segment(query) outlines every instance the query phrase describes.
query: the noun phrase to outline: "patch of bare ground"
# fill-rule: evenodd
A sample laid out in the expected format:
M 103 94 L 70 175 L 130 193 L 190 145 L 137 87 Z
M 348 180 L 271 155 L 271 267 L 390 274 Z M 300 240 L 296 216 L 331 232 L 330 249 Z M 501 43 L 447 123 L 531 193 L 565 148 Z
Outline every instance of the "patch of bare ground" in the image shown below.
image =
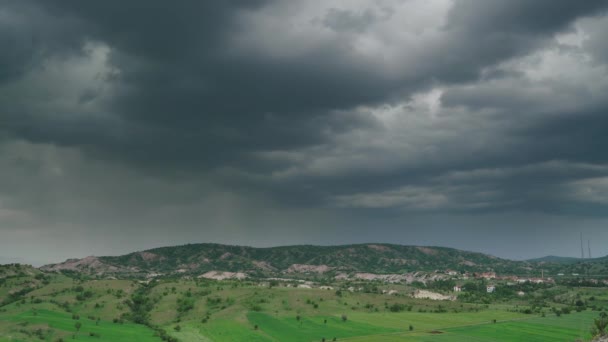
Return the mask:
M 416 247 L 418 250 L 427 255 L 436 255 L 439 253 L 436 250 L 428 247 Z
M 316 273 L 321 274 L 330 271 L 332 268 L 326 265 L 319 265 L 297 264 L 293 264 L 286 269 L 286 273 Z
M 468 260 L 465 260 L 460 263 L 467 266 L 476 266 L 477 264 L 473 262 Z
M 253 265 L 260 269 L 267 271 L 276 271 L 276 268 L 272 266 L 272 265 L 265 261 L 252 261 Z
M 455 297 L 441 294 L 442 293 L 438 293 L 426 290 L 418 290 L 414 292 L 412 296 L 415 298 L 423 299 L 440 300 L 455 300 Z
M 232 279 L 244 279 L 248 277 L 247 274 L 240 272 L 234 272 L 214 271 L 210 271 L 198 276 L 198 278 L 202 278 L 219 280 Z
M 386 251 L 390 250 L 390 248 L 386 246 L 374 244 L 370 244 L 366 246 L 371 249 L 373 249 L 379 251 Z
M 140 252 L 139 254 L 141 258 L 145 261 L 149 262 L 150 261 L 162 260 L 166 259 L 165 257 L 157 255 L 157 254 L 149 252 Z

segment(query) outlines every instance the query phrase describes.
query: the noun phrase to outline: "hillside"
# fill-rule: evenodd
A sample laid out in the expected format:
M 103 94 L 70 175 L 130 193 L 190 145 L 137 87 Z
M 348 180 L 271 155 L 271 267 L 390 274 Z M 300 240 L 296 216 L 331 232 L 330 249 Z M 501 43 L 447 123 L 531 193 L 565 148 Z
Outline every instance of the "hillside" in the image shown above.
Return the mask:
M 526 260 L 530 263 L 536 265 L 537 268 L 541 268 L 553 275 L 560 274 L 567 277 L 571 277 L 582 276 L 594 278 L 604 278 L 608 277 L 608 256 L 588 259 L 552 256 L 551 256 L 541 258 Z
M 11 302 L 25 294 L 48 283 L 50 277 L 29 265 L 13 264 L 8 264 L 6 265 L 0 265 L 0 306 Z
M 580 258 L 572 257 L 566 257 L 550 255 L 548 256 L 541 257 L 539 258 L 529 259 L 526 261 L 533 263 L 545 263 L 566 264 L 571 264 L 579 262 L 585 260 Z
M 438 270 L 443 271 L 449 269 L 461 272 L 476 272 L 493 271 L 503 273 L 525 274 L 534 270 L 528 262 L 506 260 L 483 254 L 442 247 L 407 246 L 388 244 L 367 244 L 332 246 L 315 246 L 307 245 L 261 248 L 212 244 L 190 244 L 181 246 L 157 248 L 118 256 L 88 257 L 81 259 L 70 259 L 62 263 L 43 266 L 40 270 L 49 271 L 73 271 L 100 275 L 105 274 L 139 276 L 154 273 L 162 273 L 199 274 L 210 271 L 243 272 L 250 276 L 288 276 L 298 274 L 334 275 L 340 273 L 365 272 L 380 274 L 426 271 L 430 272 Z
M 487 293 L 485 286 L 472 286 L 480 280 L 471 280 L 467 290 L 456 294 L 448 290 L 431 289 L 452 295 L 449 300 L 434 300 L 416 296 L 418 288 L 403 284 L 368 283 L 337 280 L 326 286 L 316 283 L 309 287 L 295 287 L 288 281 L 271 282 L 252 280 L 237 281 L 233 280 L 215 281 L 206 279 L 172 278 L 144 281 L 105 279 L 70 278 L 60 274 L 29 274 L 27 270 L 16 272 L 1 288 L 13 293 L 8 300 L 0 302 L 0 342 L 29 341 L 172 342 L 209 341 L 221 342 L 244 341 L 264 342 L 357 341 L 365 342 L 418 341 L 588 341 L 591 336 L 589 330 L 600 310 L 608 305 L 605 288 L 572 288 L 542 284 L 519 284 L 512 286 L 499 286 L 496 293 Z M 18 290 L 23 283 L 30 284 L 25 290 Z M 517 293 L 524 289 L 527 295 L 522 297 Z M 582 298 L 581 305 L 576 304 L 575 298 Z

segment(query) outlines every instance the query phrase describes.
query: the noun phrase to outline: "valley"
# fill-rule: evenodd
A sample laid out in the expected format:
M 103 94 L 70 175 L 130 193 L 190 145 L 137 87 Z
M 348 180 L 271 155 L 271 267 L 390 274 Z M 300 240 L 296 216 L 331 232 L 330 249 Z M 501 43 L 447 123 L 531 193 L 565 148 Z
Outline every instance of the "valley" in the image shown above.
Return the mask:
M 119 257 L 92 257 L 39 268 L 16 264 L 0 266 L 0 341 L 56 341 L 79 340 L 104 341 L 460 341 L 538 341 L 589 341 L 593 322 L 608 307 L 605 280 L 571 276 L 573 267 L 602 267 L 571 263 L 528 262 L 504 260 L 481 254 L 441 248 L 383 245 L 382 249 L 366 245 L 336 250 L 350 252 L 349 257 L 326 258 L 316 250 L 308 254 L 300 252 L 314 247 L 278 248 L 279 253 L 273 250 L 236 252 L 237 247 L 216 245 L 190 245 L 161 249 L 164 253 L 145 251 Z M 407 255 L 412 264 L 423 265 L 419 271 L 403 263 L 398 270 L 392 260 Z M 208 261 L 189 268 L 184 267 L 194 259 Z M 374 267 L 395 273 L 373 273 Z M 569 276 L 557 276 L 557 272 L 570 272 Z M 380 253 L 362 253 L 362 248 Z M 214 268 L 223 263 L 223 269 L 209 270 Z

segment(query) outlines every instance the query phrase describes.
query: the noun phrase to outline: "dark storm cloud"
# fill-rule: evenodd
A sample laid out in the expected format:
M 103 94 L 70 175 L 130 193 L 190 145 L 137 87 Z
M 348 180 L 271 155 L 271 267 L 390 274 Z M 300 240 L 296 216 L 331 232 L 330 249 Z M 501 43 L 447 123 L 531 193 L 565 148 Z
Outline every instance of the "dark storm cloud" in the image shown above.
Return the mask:
M 183 131 L 195 126 L 191 136 L 210 136 L 213 141 L 236 145 L 251 144 L 265 148 L 294 144 L 311 144 L 323 139 L 313 132 L 323 128 L 307 129 L 295 134 L 288 124 L 267 120 L 268 116 L 285 117 L 323 118 L 327 111 L 386 101 L 393 95 L 427 86 L 431 80 L 457 82 L 475 79 L 482 68 L 534 48 L 539 40 L 566 26 L 577 17 L 598 10 L 606 2 L 590 1 L 575 5 L 570 2 L 554 2 L 530 5 L 526 2 L 484 2 L 476 5 L 469 1 L 456 2 L 449 15 L 445 42 L 428 61 L 419 61 L 410 68 L 421 68 L 422 72 L 408 71 L 399 79 L 388 79 L 377 71 L 377 65 L 361 58 L 353 57 L 350 48 L 336 40 L 305 53 L 280 59 L 229 53 L 228 43 L 248 29 L 240 19 L 244 12 L 252 12 L 275 4 L 270 1 L 235 1 L 220 3 L 182 2 L 168 8 L 163 2 L 105 2 L 84 4 L 66 0 L 62 2 L 38 2 L 48 15 L 61 20 L 67 19 L 76 22 L 72 31 L 82 33 L 81 39 L 101 40 L 113 49 L 111 62 L 122 71 L 119 82 L 126 88 L 117 96 L 111 109 L 140 124 L 159 125 L 180 133 L 176 136 L 162 138 L 166 142 L 174 137 L 176 148 L 188 147 L 190 142 L 182 141 Z M 341 19 L 342 26 L 358 16 L 349 12 L 330 9 L 325 18 Z M 532 13 L 546 8 L 550 14 L 538 21 Z M 370 10 L 361 12 L 367 23 L 374 20 Z M 450 60 L 436 57 L 449 50 Z M 276 135 L 292 136 L 296 139 L 276 139 Z M 295 118 L 296 125 L 302 120 Z
M 212 167 L 217 163 L 242 162 L 251 149 L 287 148 L 322 143 L 327 137 L 318 132 L 339 129 L 326 120 L 329 111 L 391 100 L 397 94 L 407 94 L 428 86 L 432 81 L 463 82 L 474 80 L 484 67 L 529 51 L 555 31 L 564 28 L 577 17 L 598 10 L 604 2 L 592 0 L 575 6 L 566 1 L 530 5 L 526 2 L 485 2 L 474 6 L 470 1 L 456 2 L 449 14 L 444 38 L 435 46 L 429 46 L 431 55 L 395 70 L 396 77 L 389 78 L 378 71 L 379 66 L 372 61 L 353 54 L 347 37 L 337 37 L 315 49 L 278 59 L 245 51 L 232 52 L 230 42 L 249 29 L 241 16 L 276 4 L 270 1 L 207 3 L 186 1 L 167 8 L 163 2 L 105 2 L 84 4 L 71 1 L 59 2 L 30 2 L 31 7 L 37 3 L 49 20 L 74 22 L 72 34 L 81 33 L 81 42 L 88 40 L 100 41 L 112 47 L 110 62 L 122 72 L 116 81 L 122 88 L 107 109 L 133 123 L 125 125 L 127 140 L 105 142 L 87 145 L 126 154 L 126 159 L 158 159 L 163 164 L 175 159 L 190 162 L 195 151 L 201 151 L 195 160 Z M 325 14 L 326 24 L 339 25 L 369 26 L 376 18 L 371 10 L 362 10 L 361 15 L 332 8 Z M 26 131 L 27 137 L 34 140 L 46 139 L 77 146 L 82 135 L 67 137 L 64 131 L 54 132 L 52 128 L 46 133 L 57 137 L 37 137 L 36 132 Z M 531 14 L 548 6 L 552 14 L 540 21 Z M 153 144 L 158 153 L 148 157 L 140 150 L 147 149 Z M 211 156 L 219 144 L 221 153 Z M 63 39 L 52 37 L 44 40 L 52 42 Z M 149 142 L 151 136 L 162 143 Z M 278 37 L 282 32 L 271 32 Z M 271 41 L 273 37 L 262 37 Z
M 444 53 L 454 60 L 448 67 L 457 67 L 451 74 L 445 70 L 446 75 L 451 75 L 453 81 L 464 81 L 465 77 L 472 78 L 477 77 L 482 67 L 489 66 L 515 56 L 525 55 L 542 44 L 546 43 L 546 39 L 555 33 L 567 29 L 576 18 L 587 15 L 602 13 L 608 5 L 608 1 L 602 0 L 581 2 L 563 1 L 530 1 L 520 0 L 512 1 L 494 0 L 486 1 L 464 0 L 456 0 L 448 16 L 446 30 L 452 32 L 450 41 L 446 44 Z
M 378 20 L 378 14 L 372 11 L 368 10 L 361 13 L 354 13 L 351 11 L 343 10 L 332 8 L 327 13 L 323 19 L 323 24 L 336 31 L 347 31 L 362 32 L 369 28 L 371 24 Z M 391 15 L 390 11 L 384 13 L 384 16 L 389 16 Z
M 360 232 L 386 218 L 387 227 L 397 227 L 406 216 L 441 212 L 447 215 L 490 215 L 507 211 L 530 213 L 597 216 L 605 207 L 606 147 L 606 101 L 601 94 L 608 90 L 604 37 L 608 1 L 489 1 L 347 1 L 341 2 L 256 0 L 230 1 L 97 1 L 32 1 L 0 2 L 0 42 L 7 52 L 0 54 L 0 137 L 4 152 L 23 156 L 5 160 L 0 205 L 0 218 L 16 227 L 52 222 L 57 226 L 80 227 L 93 220 L 95 227 L 130 225 L 154 230 L 178 217 L 176 225 L 191 233 L 208 216 L 214 225 L 231 227 L 234 237 L 249 229 L 275 233 L 295 220 L 311 217 L 310 225 L 335 224 L 356 226 Z M 569 35 L 573 43 L 559 43 L 555 35 Z M 25 185 L 32 179 L 44 195 Z M 5 181 L 17 173 L 16 182 Z
M 608 43 L 606 39 L 602 39 L 602 35 L 608 30 L 608 23 L 604 20 L 598 20 L 598 18 L 591 18 L 580 23 L 581 28 L 590 33 L 583 44 L 585 49 L 589 51 L 599 64 L 603 63 L 604 64 L 608 62 Z
M 51 54 L 68 55 L 79 52 L 80 33 L 72 30 L 79 24 L 74 20 L 61 20 L 50 15 L 32 2 L 3 1 L 0 5 L 2 10 L 0 14 L 0 43 L 3 51 L 0 55 L 0 83 L 14 80 L 23 75 L 28 69 L 36 66 Z
M 427 61 L 417 61 L 400 77 L 389 79 L 377 71 L 378 65 L 359 57 L 352 58 L 350 49 L 336 40 L 301 54 L 279 59 L 230 52 L 229 42 L 249 29 L 240 16 L 276 4 L 270 1 L 235 1 L 218 4 L 187 1 L 168 8 L 162 2 L 107 2 L 86 4 L 65 2 L 33 2 L 8 12 L 21 16 L 37 14 L 53 24 L 66 20 L 74 25 L 68 42 L 79 41 L 72 37 L 80 32 L 80 43 L 88 40 L 99 41 L 111 47 L 110 63 L 122 71 L 115 81 L 122 87 L 105 110 L 112 111 L 128 122 L 122 126 L 126 132 L 118 138 L 94 132 L 98 129 L 66 125 L 41 125 L 44 129 L 25 127 L 18 133 L 34 141 L 53 141 L 71 146 L 86 145 L 126 160 L 138 160 L 170 164 L 182 162 L 207 167 L 249 160 L 247 152 L 258 150 L 287 149 L 326 142 L 328 134 L 342 129 L 327 120 L 330 111 L 386 101 L 396 94 L 407 94 L 428 86 L 430 81 L 463 82 L 474 80 L 484 67 L 530 51 L 556 31 L 564 29 L 578 16 L 596 13 L 607 2 L 591 1 L 575 4 L 568 1 L 535 3 L 523 2 L 486 2 L 456 1 L 449 13 L 442 45 L 429 47 L 435 54 Z M 378 19 L 372 10 L 362 10 L 359 14 L 330 8 L 325 17 L 325 24 L 340 30 L 350 25 L 360 31 Z M 56 35 L 43 39 L 44 45 L 63 46 L 63 28 Z M 448 50 L 451 58 L 447 60 L 437 57 Z M 504 94 L 492 98 L 485 101 L 500 101 Z M 82 98 L 95 96 L 85 93 Z M 20 32 L 18 25 L 12 30 Z
M 457 0 L 450 14 L 448 27 L 455 26 L 455 27 L 464 26 L 471 32 L 484 32 L 481 34 L 498 34 L 502 35 L 517 34 L 551 34 L 568 26 L 575 17 L 599 14 L 606 10 L 608 2 L 604 0 L 595 0 L 580 2 L 575 2 L 564 0 L 557 1 L 549 0 L 530 1 L 522 0 L 507 1 L 497 0 L 482 1 L 468 0 Z

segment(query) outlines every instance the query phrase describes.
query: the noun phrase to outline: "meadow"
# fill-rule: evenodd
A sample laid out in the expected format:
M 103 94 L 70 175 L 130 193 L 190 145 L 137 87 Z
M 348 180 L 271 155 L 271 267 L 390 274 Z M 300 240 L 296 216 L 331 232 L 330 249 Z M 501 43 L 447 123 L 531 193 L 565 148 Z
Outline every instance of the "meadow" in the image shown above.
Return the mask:
M 17 341 L 65 341 L 70 340 L 103 341 L 261 341 L 299 342 L 320 341 L 549 341 L 587 341 L 591 339 L 590 328 L 599 311 L 586 307 L 577 311 L 565 311 L 563 303 L 548 303 L 538 306 L 538 297 L 533 294 L 527 299 L 502 299 L 489 304 L 415 299 L 409 296 L 407 288 L 399 285 L 387 285 L 400 291 L 396 296 L 386 294 L 273 286 L 247 281 L 221 281 L 168 279 L 148 284 L 131 280 L 107 280 L 75 279 L 60 275 L 46 275 L 37 279 L 30 276 L 14 277 L 3 283 L 1 291 L 3 304 L 0 308 L 0 342 Z M 573 302 L 578 298 L 604 306 L 608 301 L 604 289 L 562 289 L 558 297 Z M 35 286 L 20 297 L 10 296 L 24 286 Z

